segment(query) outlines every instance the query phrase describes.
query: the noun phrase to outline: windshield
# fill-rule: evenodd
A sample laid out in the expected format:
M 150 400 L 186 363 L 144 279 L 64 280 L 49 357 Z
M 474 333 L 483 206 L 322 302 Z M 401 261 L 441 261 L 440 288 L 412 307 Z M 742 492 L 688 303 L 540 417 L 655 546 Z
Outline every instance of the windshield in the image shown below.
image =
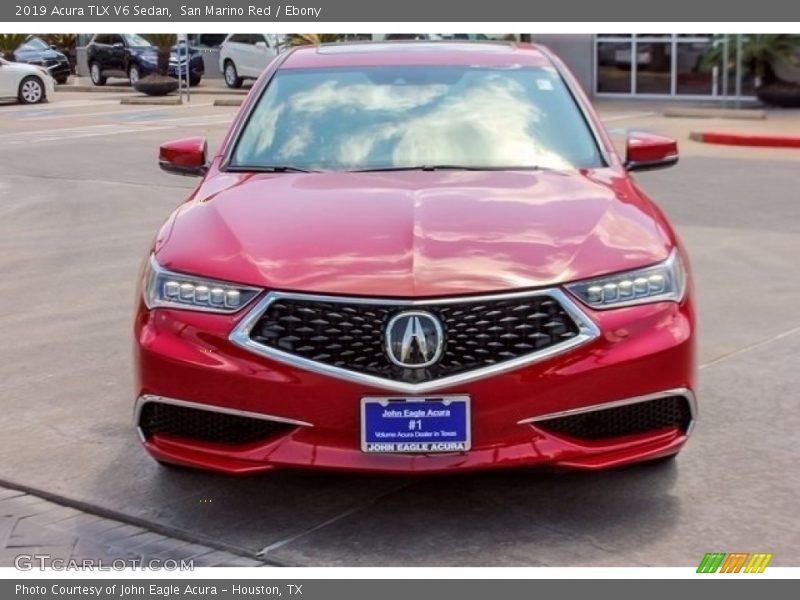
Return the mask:
M 426 167 L 488 169 L 540 168 L 569 169 L 603 166 L 595 140 L 560 75 L 552 68 L 492 68 L 457 66 L 387 66 L 332 69 L 288 69 L 277 73 L 264 91 L 236 141 L 229 165 L 240 170 L 285 167 L 310 170 L 371 170 Z
M 37 37 L 32 37 L 28 39 L 21 45 L 20 49 L 33 50 L 46 50 L 50 48 L 43 40 Z
M 122 34 L 127 46 L 134 47 L 141 47 L 152 46 L 151 42 L 145 38 L 138 34 Z

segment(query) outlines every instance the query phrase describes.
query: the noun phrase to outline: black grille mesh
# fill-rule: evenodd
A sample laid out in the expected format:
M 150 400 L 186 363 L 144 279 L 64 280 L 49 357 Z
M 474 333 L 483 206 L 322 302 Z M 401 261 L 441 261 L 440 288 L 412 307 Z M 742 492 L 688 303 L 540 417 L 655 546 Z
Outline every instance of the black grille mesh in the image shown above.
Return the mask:
M 294 425 L 242 416 L 228 414 L 156 402 L 148 402 L 142 408 L 139 425 L 146 437 L 156 434 L 165 434 L 197 440 L 223 443 L 240 444 L 261 440 L 281 434 L 295 428 Z
M 432 313 L 441 321 L 445 338 L 442 356 L 437 363 L 426 368 L 403 368 L 391 362 L 385 352 L 385 326 L 394 315 L 412 308 L 408 306 L 333 302 L 300 299 L 282 298 L 272 302 L 250 333 L 251 339 L 263 345 L 322 363 L 387 379 L 411 383 L 425 382 L 500 363 L 567 341 L 578 334 L 578 327 L 555 298 L 548 296 L 530 297 L 446 304 L 414 305 L 412 309 Z
M 536 426 L 547 430 L 577 438 L 593 440 L 625 436 L 648 432 L 671 427 L 678 427 L 685 432 L 691 420 L 690 408 L 687 399 L 681 396 L 671 396 L 663 398 L 597 411 L 550 419 L 536 422 Z

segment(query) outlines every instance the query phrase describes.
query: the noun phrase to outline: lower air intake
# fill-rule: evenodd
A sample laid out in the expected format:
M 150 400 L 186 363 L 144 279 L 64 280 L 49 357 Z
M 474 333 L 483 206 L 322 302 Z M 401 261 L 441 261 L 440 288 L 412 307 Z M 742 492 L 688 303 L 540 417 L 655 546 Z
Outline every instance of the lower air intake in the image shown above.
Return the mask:
M 232 444 L 241 444 L 263 440 L 283 434 L 295 428 L 295 425 L 261 419 L 157 402 L 148 402 L 142 408 L 138 425 L 146 438 L 156 434 L 162 434 L 202 441 Z
M 671 396 L 607 409 L 599 409 L 595 411 L 537 421 L 536 426 L 546 430 L 576 438 L 590 440 L 596 440 L 626 436 L 656 431 L 662 429 L 677 427 L 684 432 L 688 430 L 692 417 L 689 403 L 684 396 Z

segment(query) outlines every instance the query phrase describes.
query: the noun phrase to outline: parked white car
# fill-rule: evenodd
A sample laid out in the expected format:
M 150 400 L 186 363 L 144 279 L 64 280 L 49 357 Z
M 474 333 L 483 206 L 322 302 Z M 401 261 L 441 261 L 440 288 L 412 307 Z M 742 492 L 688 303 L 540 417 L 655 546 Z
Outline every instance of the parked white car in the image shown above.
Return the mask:
M 22 63 L 10 62 L 0 58 L 0 99 L 11 99 L 16 98 L 19 102 L 27 104 L 34 104 L 44 101 L 54 93 L 55 82 L 47 70 L 41 67 Z
M 229 34 L 220 46 L 220 69 L 223 74 L 226 85 L 231 88 L 240 88 L 244 79 L 257 79 L 278 52 L 278 39 L 275 35 L 255 33 L 257 34 Z

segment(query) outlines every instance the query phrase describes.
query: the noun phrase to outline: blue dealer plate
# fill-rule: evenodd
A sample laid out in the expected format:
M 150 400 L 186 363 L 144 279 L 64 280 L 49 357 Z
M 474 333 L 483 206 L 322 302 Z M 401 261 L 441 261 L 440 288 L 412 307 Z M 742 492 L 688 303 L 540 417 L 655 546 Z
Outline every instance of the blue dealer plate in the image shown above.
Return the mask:
M 368 453 L 415 453 L 464 452 L 471 448 L 470 413 L 469 396 L 434 396 L 430 397 L 362 397 L 361 412 L 361 450 Z

